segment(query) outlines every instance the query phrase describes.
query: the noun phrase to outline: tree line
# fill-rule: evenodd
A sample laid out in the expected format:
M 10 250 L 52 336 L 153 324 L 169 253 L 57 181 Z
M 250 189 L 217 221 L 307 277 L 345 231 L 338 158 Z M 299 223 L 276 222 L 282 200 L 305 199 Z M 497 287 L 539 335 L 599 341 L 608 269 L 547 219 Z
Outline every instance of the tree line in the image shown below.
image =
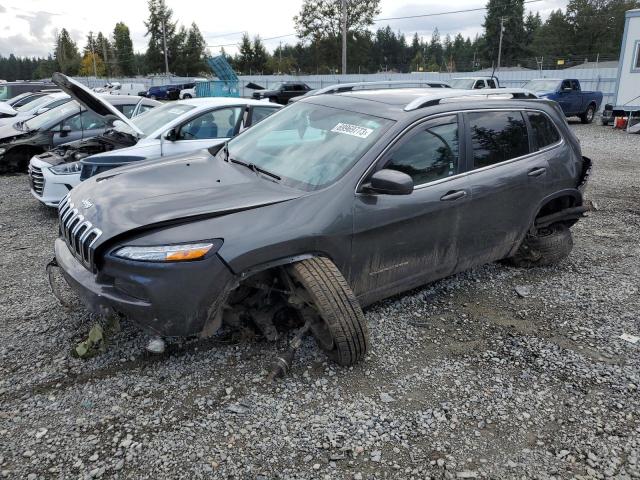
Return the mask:
M 618 59 L 626 9 L 640 8 L 640 0 L 569 0 L 566 9 L 553 11 L 544 22 L 538 13 L 525 12 L 525 0 L 488 0 L 483 26 L 483 34 L 470 38 L 459 34 L 442 36 L 437 27 L 427 39 L 416 34 L 409 37 L 386 26 L 372 30 L 379 8 L 380 0 L 360 0 L 347 2 L 348 73 L 431 71 L 443 72 L 472 71 L 497 66 L 500 31 L 502 27 L 502 48 L 500 61 L 501 67 L 552 68 L 590 61 Z M 149 15 L 146 22 L 147 50 L 143 53 L 135 53 L 128 26 L 123 21 L 116 24 L 113 31 L 107 34 L 90 32 L 81 49 L 64 28 L 58 33 L 52 53 L 47 58 L 0 57 L 0 78 L 8 80 L 47 78 L 56 70 L 72 75 L 110 77 L 156 74 L 165 72 L 165 38 L 169 72 L 182 76 L 198 76 L 211 73 L 206 64 L 207 44 L 195 22 L 188 27 L 178 25 L 164 0 L 148 0 Z M 293 18 L 297 39 L 295 43 L 280 43 L 270 54 L 260 36 L 242 35 L 237 53 L 232 57 L 221 50 L 239 74 L 324 74 L 337 72 L 341 63 L 341 0 L 304 0 L 300 12 Z

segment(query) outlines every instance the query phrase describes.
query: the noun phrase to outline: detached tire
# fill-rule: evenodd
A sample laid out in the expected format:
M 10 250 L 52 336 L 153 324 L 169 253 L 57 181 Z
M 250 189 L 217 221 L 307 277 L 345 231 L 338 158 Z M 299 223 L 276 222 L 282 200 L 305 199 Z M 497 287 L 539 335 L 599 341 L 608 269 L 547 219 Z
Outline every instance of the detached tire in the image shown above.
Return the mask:
M 558 263 L 565 259 L 571 252 L 573 247 L 573 241 L 571 231 L 566 225 L 560 224 L 554 224 L 550 226 L 539 230 L 538 235 L 528 235 L 523 241 L 515 255 L 507 259 L 508 263 L 517 267 L 528 268 L 553 265 Z
M 580 116 L 581 122 L 584 124 L 588 124 L 592 123 L 595 116 L 595 106 L 592 104 L 590 104 L 585 112 L 581 115 Z
M 326 335 L 331 337 L 330 345 L 317 340 L 318 345 L 323 348 L 329 357 L 340 365 L 347 366 L 355 364 L 365 356 L 369 347 L 369 334 L 365 318 L 361 308 L 354 294 L 339 270 L 330 260 L 323 258 L 312 258 L 293 264 L 291 268 L 292 277 L 305 289 L 322 321 L 320 327 Z M 318 338 L 317 327 L 313 334 Z

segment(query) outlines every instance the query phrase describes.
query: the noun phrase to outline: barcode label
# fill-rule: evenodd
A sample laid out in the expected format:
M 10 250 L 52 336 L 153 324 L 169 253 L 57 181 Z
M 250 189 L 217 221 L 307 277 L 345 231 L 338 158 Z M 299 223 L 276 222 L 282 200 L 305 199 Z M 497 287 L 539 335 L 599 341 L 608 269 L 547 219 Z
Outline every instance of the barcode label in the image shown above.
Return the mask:
M 367 138 L 374 130 L 368 128 L 355 125 L 347 124 L 343 123 L 339 123 L 330 131 L 337 133 L 341 133 L 353 136 L 360 138 Z

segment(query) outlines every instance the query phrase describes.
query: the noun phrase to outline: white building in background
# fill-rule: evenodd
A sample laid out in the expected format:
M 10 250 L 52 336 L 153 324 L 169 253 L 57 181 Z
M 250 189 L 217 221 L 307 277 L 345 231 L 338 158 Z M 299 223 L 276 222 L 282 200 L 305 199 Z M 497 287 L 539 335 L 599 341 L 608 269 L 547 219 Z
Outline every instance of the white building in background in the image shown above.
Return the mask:
M 618 76 L 615 95 L 614 106 L 613 104 L 614 115 L 619 116 L 627 115 L 631 112 L 640 112 L 640 9 L 626 11 L 625 23 L 618 69 Z

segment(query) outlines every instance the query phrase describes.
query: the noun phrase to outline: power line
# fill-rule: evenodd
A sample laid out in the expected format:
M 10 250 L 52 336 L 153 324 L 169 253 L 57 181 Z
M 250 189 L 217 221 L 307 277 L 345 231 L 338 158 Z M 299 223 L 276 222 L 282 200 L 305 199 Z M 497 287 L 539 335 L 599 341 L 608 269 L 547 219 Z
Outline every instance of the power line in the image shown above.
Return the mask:
M 475 8 L 452 11 L 434 13 L 414 15 L 408 16 L 397 17 L 381 18 L 374 19 L 373 22 L 409 19 L 429 17 L 446 15 L 473 12 L 487 10 L 488 6 Z M 535 3 L 543 1 L 544 0 L 528 0 L 523 2 L 524 4 Z
M 434 13 L 397 17 L 382 18 L 374 19 L 373 22 L 419 18 L 465 13 L 487 10 L 487 6 L 475 8 L 451 11 Z M 298 35 L 295 33 L 282 35 L 262 39 L 262 41 L 266 41 Z M 233 43 L 218 45 L 206 45 L 210 48 L 217 48 L 229 46 L 236 46 L 237 42 Z M 527 4 L 541 2 L 542 0 L 526 0 L 522 3 Z M 238 33 L 245 33 L 243 32 L 235 32 Z M 215 38 L 214 36 L 209 38 Z

